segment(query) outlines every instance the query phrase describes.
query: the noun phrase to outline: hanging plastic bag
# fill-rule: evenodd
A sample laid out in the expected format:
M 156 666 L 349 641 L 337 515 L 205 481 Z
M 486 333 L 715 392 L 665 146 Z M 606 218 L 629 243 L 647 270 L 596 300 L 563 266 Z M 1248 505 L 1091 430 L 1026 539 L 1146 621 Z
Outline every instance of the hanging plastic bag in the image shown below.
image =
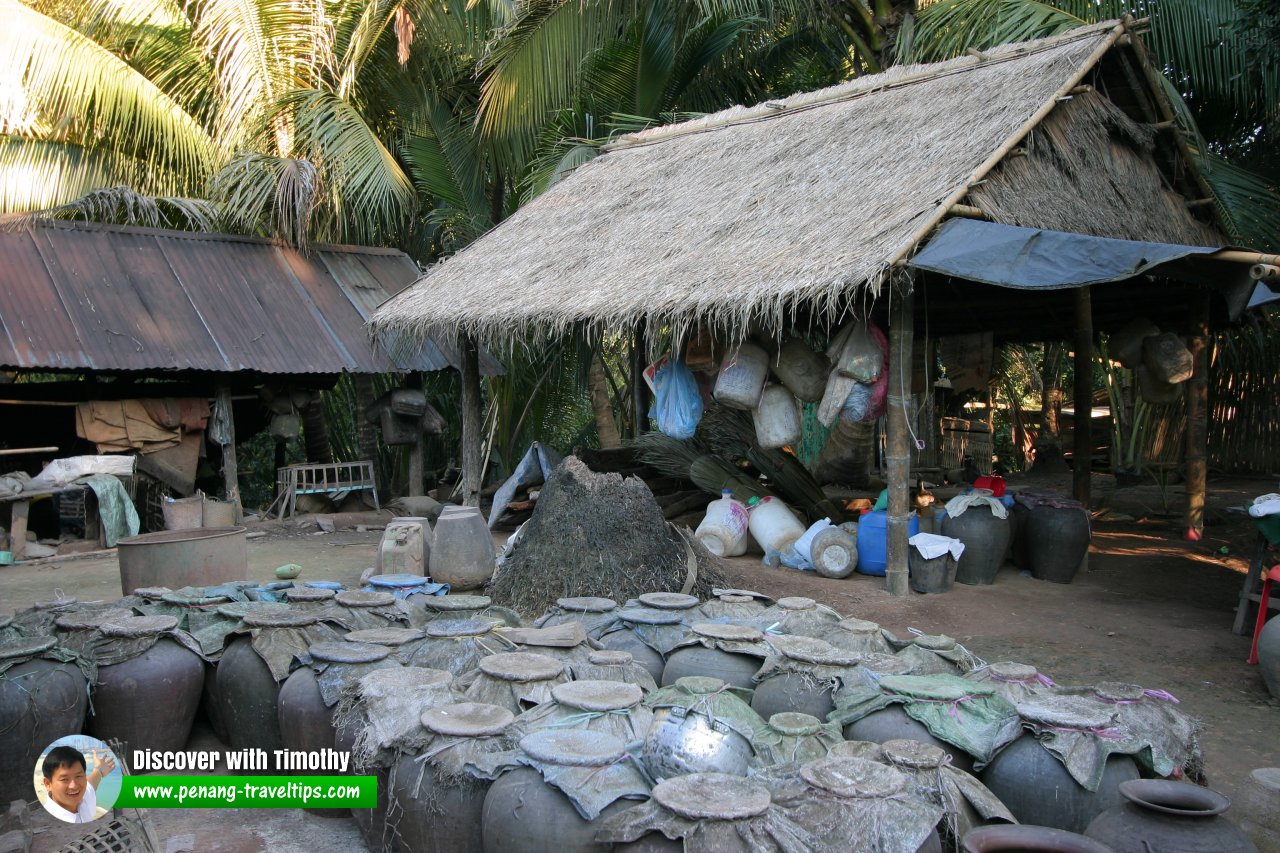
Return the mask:
M 703 414 L 703 401 L 695 378 L 682 359 L 672 359 L 658 368 L 654 378 L 655 394 L 655 403 L 650 415 L 656 418 L 659 430 L 670 437 L 685 441 L 692 437 Z
M 879 331 L 870 322 L 858 321 L 851 331 L 837 362 L 837 369 L 844 375 L 857 381 L 871 384 L 881 376 L 885 352 L 875 334 Z

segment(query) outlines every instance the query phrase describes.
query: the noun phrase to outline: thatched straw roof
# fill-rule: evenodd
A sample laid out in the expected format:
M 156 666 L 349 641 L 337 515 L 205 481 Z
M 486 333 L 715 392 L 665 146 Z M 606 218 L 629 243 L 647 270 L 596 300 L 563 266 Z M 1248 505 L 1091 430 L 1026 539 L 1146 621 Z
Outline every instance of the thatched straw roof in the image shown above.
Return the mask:
M 831 319 L 855 301 L 877 291 L 891 265 L 911 252 L 970 185 L 999 159 L 1002 148 L 1072 88 L 1126 30 L 1113 22 L 933 65 L 904 66 L 828 89 L 624 137 L 460 253 L 430 269 L 415 285 L 384 304 L 373 318 L 374 330 L 423 334 L 463 330 L 491 341 L 530 331 L 553 334 L 577 323 L 615 327 L 641 319 L 682 329 L 696 321 L 731 330 L 758 321 L 775 330 L 802 308 Z

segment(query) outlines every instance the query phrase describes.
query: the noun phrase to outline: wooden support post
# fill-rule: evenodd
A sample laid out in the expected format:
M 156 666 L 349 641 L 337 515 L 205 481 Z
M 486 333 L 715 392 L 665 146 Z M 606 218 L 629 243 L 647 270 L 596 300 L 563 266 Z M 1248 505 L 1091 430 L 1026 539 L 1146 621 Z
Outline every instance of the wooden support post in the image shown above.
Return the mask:
M 27 532 L 30 501 L 26 500 L 19 500 L 11 503 L 11 517 L 9 538 L 10 542 L 9 549 L 14 560 L 19 562 L 25 554 L 27 542 L 26 536 Z
M 905 596 L 909 593 L 908 550 L 910 501 L 909 476 L 912 447 L 909 435 L 907 406 L 910 399 L 910 382 L 913 335 L 913 299 L 910 277 L 900 277 L 890 288 L 890 332 L 889 384 L 887 402 L 887 432 L 886 475 L 888 492 L 886 589 L 894 596 Z
M 478 350 L 475 339 L 469 335 L 462 335 L 460 343 L 462 366 L 462 437 L 463 505 L 479 507 L 483 484 L 481 434 L 483 430 Z
M 1074 344 L 1074 419 L 1073 494 L 1076 499 L 1089 508 L 1091 496 L 1092 428 L 1093 364 L 1093 330 L 1090 287 L 1086 286 L 1075 289 L 1076 330 Z
M 425 455 L 425 437 L 420 431 L 415 441 L 409 446 L 408 459 L 408 481 L 405 494 L 411 497 L 424 495 Z M 422 373 L 415 372 L 406 376 L 403 384 L 405 388 L 413 390 L 422 390 Z
M 223 459 L 223 470 L 226 499 L 233 502 L 235 519 L 238 524 L 242 517 L 242 506 L 238 478 L 238 468 L 233 404 L 230 383 L 222 382 L 217 385 L 215 399 L 215 408 L 221 411 L 226 433 L 221 438 L 221 448 Z
M 648 387 L 643 376 L 643 372 L 647 365 L 646 335 L 647 329 L 646 321 L 642 319 L 636 323 L 632 345 L 631 373 L 630 380 L 634 413 L 633 428 L 633 438 L 648 432 L 649 420 L 648 416 L 649 404 Z
M 1209 326 L 1210 313 L 1209 296 L 1206 292 L 1193 302 L 1191 314 L 1188 346 L 1193 358 L 1193 376 L 1186 384 L 1186 420 L 1185 475 L 1187 500 L 1185 539 L 1197 542 L 1203 535 L 1207 485 L 1208 410 Z

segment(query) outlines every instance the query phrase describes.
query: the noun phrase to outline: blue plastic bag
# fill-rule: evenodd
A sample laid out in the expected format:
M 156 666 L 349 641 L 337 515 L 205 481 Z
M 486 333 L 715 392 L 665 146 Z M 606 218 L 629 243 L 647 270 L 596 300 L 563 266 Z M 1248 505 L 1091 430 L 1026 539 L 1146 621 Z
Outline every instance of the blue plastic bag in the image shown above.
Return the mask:
M 682 359 L 672 359 L 657 369 L 654 379 L 655 402 L 650 414 L 656 418 L 659 430 L 670 437 L 685 441 L 693 436 L 703 413 L 703 401 L 695 378 Z

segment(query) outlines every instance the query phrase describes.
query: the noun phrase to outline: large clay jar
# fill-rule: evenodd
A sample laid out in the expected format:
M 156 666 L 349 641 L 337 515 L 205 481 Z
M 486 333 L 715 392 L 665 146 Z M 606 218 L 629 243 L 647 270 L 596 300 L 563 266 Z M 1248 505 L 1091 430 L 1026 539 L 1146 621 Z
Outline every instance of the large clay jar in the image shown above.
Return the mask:
M 1084 836 L 1054 828 L 1026 825 L 1008 825 L 983 827 L 972 830 L 964 836 L 962 850 L 966 853 L 1115 853 L 1109 847 Z
M 1059 759 L 1041 745 L 1033 735 L 1024 734 L 998 753 L 979 775 L 979 779 L 1003 802 L 1021 823 L 1062 829 L 1072 832 L 1083 832 L 1094 818 L 1123 801 L 1120 791 L 1121 783 L 1139 778 L 1139 771 L 1133 760 L 1127 756 L 1114 754 L 1108 757 L 1101 782 L 1096 792 L 1080 786 Z
M 31 800 L 36 795 L 32 787 L 33 772 L 42 750 L 55 739 L 81 733 L 88 704 L 87 680 L 74 663 L 43 657 L 57 648 L 57 639 L 50 636 L 14 639 L 0 646 L 0 802 L 6 805 L 14 800 Z
M 568 597 L 558 599 L 555 606 L 549 609 L 533 625 L 537 628 L 549 628 L 572 622 L 580 623 L 588 637 L 597 641 L 616 621 L 617 604 L 613 599 L 602 597 Z
M 480 660 L 478 673 L 466 692 L 466 698 L 471 701 L 497 705 L 517 714 L 550 700 L 552 687 L 569 680 L 567 669 L 562 662 L 548 656 L 529 652 L 514 652 L 491 655 Z
M 605 806 L 593 820 L 585 819 L 565 793 L 545 780 L 542 772 L 527 766 L 508 770 L 491 785 L 486 795 L 483 810 L 483 853 L 609 853 L 614 845 L 595 841 L 596 821 L 637 804 L 633 800 L 617 799 Z M 604 733 L 577 730 L 535 732 L 520 741 L 520 750 L 545 768 L 606 768 L 623 761 L 626 754 L 625 743 Z
M 1266 623 L 1258 636 L 1258 660 L 1259 670 L 1268 691 L 1273 697 L 1280 698 L 1280 617 L 1272 617 Z
M 717 678 L 733 686 L 749 690 L 755 687 L 753 677 L 760 667 L 764 656 L 763 634 L 757 629 L 742 625 L 707 623 L 698 623 L 692 626 L 692 634 L 701 640 L 674 650 L 668 657 L 662 675 L 661 686 L 668 686 L 684 676 L 707 676 Z M 719 646 L 736 643 L 745 646 L 752 645 L 760 647 L 760 654 L 747 654 L 725 650 Z
M 1033 510 L 1027 518 L 1026 541 L 1027 553 L 1033 578 L 1058 583 L 1071 583 L 1088 550 L 1090 539 L 1090 524 L 1088 515 L 1082 509 L 1061 507 L 1040 506 Z
M 1032 509 L 1017 500 L 1010 510 L 1010 518 L 1012 531 L 1010 552 L 1015 567 L 1021 571 L 1030 571 L 1030 561 L 1027 536 L 1028 529 L 1027 525 Z
M 120 740 L 130 756 L 135 750 L 180 751 L 186 745 L 203 693 L 205 666 L 199 655 L 169 637 L 162 636 L 138 656 L 117 663 L 98 667 L 93 696 L 93 712 L 88 721 L 87 732 L 100 740 Z M 167 633 L 177 628 L 177 619 L 171 616 L 137 616 L 103 624 L 99 629 L 104 639 L 145 644 L 148 638 Z
M 765 720 L 776 714 L 791 712 L 805 714 L 824 720 L 835 707 L 833 695 L 839 672 L 851 673 L 861 658 L 860 653 L 833 648 L 830 644 L 812 637 L 781 636 L 770 639 L 773 652 L 758 675 L 759 680 L 751 699 L 752 708 Z M 832 633 L 840 633 L 834 627 Z
M 960 540 L 966 547 L 958 561 L 955 577 L 956 582 L 973 585 L 988 585 L 994 583 L 998 572 L 1003 563 L 1009 544 L 1012 530 L 1008 518 L 998 518 L 985 506 L 972 506 L 957 517 L 947 516 L 942 522 L 942 535 Z
M 501 738 L 516 718 L 506 709 L 479 703 L 461 703 L 428 710 L 421 717 L 422 726 L 436 738 L 454 745 L 429 758 L 406 753 L 396 765 L 390 792 L 397 816 L 395 830 L 401 848 L 419 853 L 480 853 L 483 849 L 483 812 L 488 783 L 464 772 L 449 753 L 466 746 Z
M 699 608 L 701 619 L 709 621 L 749 624 L 754 624 L 756 617 L 766 609 L 766 605 L 753 596 L 744 594 L 723 592 L 714 599 L 704 603 Z
M 904 739 L 918 741 L 937 747 L 950 755 L 952 765 L 968 773 L 973 773 L 973 758 L 963 750 L 934 736 L 924 724 L 909 716 L 900 704 L 892 704 L 882 709 L 871 713 L 859 720 L 845 726 L 843 730 L 845 738 L 852 741 L 865 741 L 882 744 L 888 741 Z
M 226 647 L 216 671 L 216 692 L 221 716 L 227 728 L 230 747 L 235 750 L 262 749 L 270 753 L 285 747 L 278 720 L 278 700 L 280 688 L 267 665 L 254 649 L 248 635 L 233 639 Z
M 1084 834 L 1106 844 L 1118 853 L 1146 853 L 1166 850 L 1181 853 L 1257 853 L 1258 849 L 1240 827 L 1220 815 L 1230 807 L 1230 801 L 1220 793 L 1189 783 L 1158 779 L 1124 781 L 1120 786 L 1120 792 L 1127 801 L 1101 814 L 1090 823 Z
M 683 611 L 661 610 L 652 608 L 636 607 L 621 609 L 618 614 L 620 628 L 601 637 L 600 644 L 605 649 L 630 652 L 635 662 L 648 670 L 656 681 L 660 683 L 665 665 L 665 657 L 638 635 L 634 629 L 645 630 L 649 627 L 678 627 L 684 623 Z
M 441 596 L 415 596 L 410 599 L 410 603 L 421 608 L 421 618 L 426 621 L 442 620 L 475 619 L 492 622 L 510 627 L 521 627 L 520 616 L 508 608 L 493 605 L 490 596 L 466 594 L 449 594 Z M 418 615 L 413 613 L 411 619 Z
M 1260 850 L 1280 850 L 1280 768 L 1258 768 L 1250 774 L 1236 808 L 1240 827 Z
M 453 590 L 462 591 L 481 588 L 492 576 L 495 568 L 496 551 L 486 523 L 477 507 L 447 507 L 441 514 L 436 523 L 429 561 L 431 579 L 435 582 L 449 584 Z

